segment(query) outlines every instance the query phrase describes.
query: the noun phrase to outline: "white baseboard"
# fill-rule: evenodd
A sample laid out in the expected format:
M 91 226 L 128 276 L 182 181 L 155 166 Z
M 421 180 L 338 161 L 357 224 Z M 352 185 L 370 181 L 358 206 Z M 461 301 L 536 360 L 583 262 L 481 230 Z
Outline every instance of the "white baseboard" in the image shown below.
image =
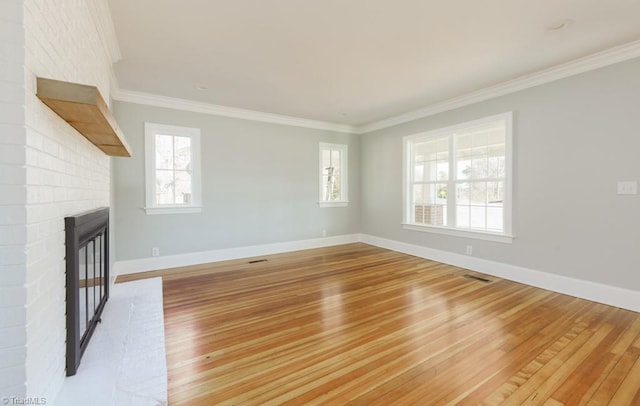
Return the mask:
M 371 245 L 445 263 L 505 279 L 596 302 L 635 311 L 640 313 L 640 292 L 613 286 L 547 273 L 526 268 L 454 253 L 382 238 L 369 235 L 361 234 L 360 241 Z
M 364 234 L 345 235 L 251 246 L 233 248 L 157 257 L 152 257 L 116 262 L 113 269 L 115 275 L 131 274 L 162 269 L 194 265 L 273 254 L 359 242 L 449 264 L 505 279 L 596 302 L 640 312 L 640 292 L 613 286 L 577 279 L 469 256 Z
M 121 261 L 116 261 L 113 268 L 113 274 L 118 275 L 131 274 L 163 269 L 187 266 L 244 258 L 288 252 L 307 249 L 326 247 L 350 243 L 359 242 L 360 238 L 359 234 L 344 235 L 302 240 L 232 248 L 165 256 L 153 257 Z

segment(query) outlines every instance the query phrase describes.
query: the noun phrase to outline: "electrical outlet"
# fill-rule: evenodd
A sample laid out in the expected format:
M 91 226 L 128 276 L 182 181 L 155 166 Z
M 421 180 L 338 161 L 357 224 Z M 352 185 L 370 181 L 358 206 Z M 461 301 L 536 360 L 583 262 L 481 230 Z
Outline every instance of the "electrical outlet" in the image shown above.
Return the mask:
M 152 256 L 155 257 L 159 256 L 160 252 L 159 247 L 152 247 Z
M 472 255 L 473 253 L 473 247 L 471 245 L 467 245 L 466 248 L 466 254 L 468 255 Z
M 617 193 L 620 195 L 636 195 L 638 192 L 638 182 L 636 181 L 618 181 L 617 188 Z
M 327 235 L 326 229 L 323 229 L 321 233 L 322 235 L 322 237 L 326 237 Z

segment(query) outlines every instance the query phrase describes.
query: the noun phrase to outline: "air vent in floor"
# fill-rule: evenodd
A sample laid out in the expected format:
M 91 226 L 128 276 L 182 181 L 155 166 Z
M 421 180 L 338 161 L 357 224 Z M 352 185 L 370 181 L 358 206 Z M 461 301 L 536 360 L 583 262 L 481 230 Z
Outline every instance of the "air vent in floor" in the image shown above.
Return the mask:
M 485 283 L 489 283 L 493 282 L 491 280 L 476 276 L 470 274 L 466 274 L 462 276 L 469 279 L 471 279 L 476 280 Z

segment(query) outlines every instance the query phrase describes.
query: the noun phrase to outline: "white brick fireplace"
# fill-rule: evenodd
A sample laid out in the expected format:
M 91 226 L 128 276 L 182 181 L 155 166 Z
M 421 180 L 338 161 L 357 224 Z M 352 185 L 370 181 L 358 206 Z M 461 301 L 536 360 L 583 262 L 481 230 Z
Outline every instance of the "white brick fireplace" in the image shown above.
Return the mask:
M 119 57 L 108 8 L 103 0 L 3 0 L 0 4 L 0 31 L 3 39 L 0 46 L 0 396 L 45 398 L 53 402 L 62 384 L 65 374 L 65 258 L 64 217 L 99 207 L 110 206 L 110 159 L 41 102 L 35 95 L 36 76 L 97 86 L 105 100 L 109 100 L 113 64 Z

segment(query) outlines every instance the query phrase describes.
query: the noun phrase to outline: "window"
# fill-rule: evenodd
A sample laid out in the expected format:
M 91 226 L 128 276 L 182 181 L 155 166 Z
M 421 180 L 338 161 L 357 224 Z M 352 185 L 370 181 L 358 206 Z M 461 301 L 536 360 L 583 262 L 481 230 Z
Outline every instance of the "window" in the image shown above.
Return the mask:
M 405 228 L 415 230 L 432 232 L 504 242 L 511 242 L 511 167 L 512 113 L 507 113 L 404 138 L 405 171 L 404 214 Z
M 181 127 L 151 123 L 145 123 L 146 206 L 145 210 L 147 214 L 191 213 L 201 211 L 200 188 L 200 130 L 196 128 Z
M 319 203 L 321 207 L 327 207 L 348 206 L 348 191 L 347 187 L 348 179 L 347 166 L 348 168 L 347 153 L 348 155 L 347 145 L 339 144 L 320 143 L 319 168 Z

